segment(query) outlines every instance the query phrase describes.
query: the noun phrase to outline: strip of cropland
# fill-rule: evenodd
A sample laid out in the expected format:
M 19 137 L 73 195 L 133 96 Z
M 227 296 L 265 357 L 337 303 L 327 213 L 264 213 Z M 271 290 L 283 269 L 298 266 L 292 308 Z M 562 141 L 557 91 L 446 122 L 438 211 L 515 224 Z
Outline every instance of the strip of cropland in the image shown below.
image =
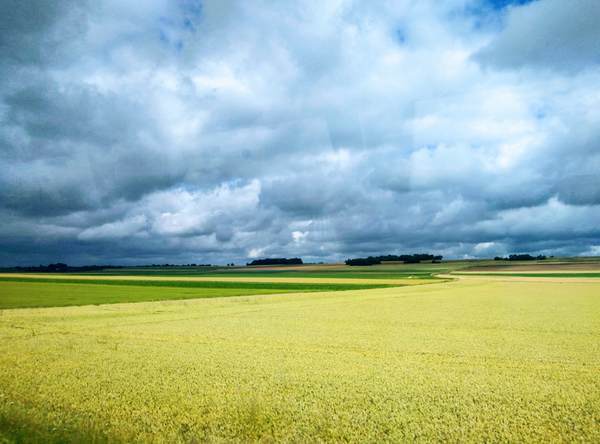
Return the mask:
M 0 279 L 48 281 L 74 282 L 83 283 L 88 282 L 93 283 L 128 282 L 132 285 L 158 285 L 162 282 L 167 286 L 219 285 L 226 286 L 229 282 L 232 286 L 236 283 L 267 284 L 272 284 L 288 286 L 292 290 L 294 285 L 331 285 L 331 290 L 342 289 L 347 285 L 354 285 L 369 286 L 364 288 L 375 288 L 371 286 L 393 286 L 414 285 L 426 283 L 431 283 L 433 279 L 417 279 L 402 277 L 394 279 L 364 278 L 340 278 L 336 279 L 319 277 L 296 276 L 288 277 L 265 275 L 221 276 L 169 276 L 103 275 L 56 274 L 6 273 L 0 275 Z M 322 290 L 328 290 L 324 286 Z M 209 282 L 215 284 L 207 284 Z
M 536 272 L 500 272 L 467 272 L 459 273 L 461 272 L 452 273 L 452 275 L 463 276 L 494 276 L 517 277 L 529 277 L 552 278 L 600 278 L 600 272 L 562 272 L 558 271 Z
M 449 264 L 433 264 L 429 263 L 417 264 L 384 264 L 365 267 L 352 267 L 341 264 L 332 264 L 289 266 L 224 267 L 153 267 L 109 268 L 91 273 L 84 273 L 90 275 L 99 275 L 160 276 L 219 277 L 225 276 L 232 277 L 278 277 L 295 278 L 299 277 L 310 278 L 341 279 L 404 279 L 408 278 L 429 279 L 433 278 L 434 274 L 453 270 L 462 265 L 453 263 Z
M 25 275 L 1 275 L 0 280 L 0 308 L 41 307 L 151 301 L 181 299 L 207 298 L 264 294 L 313 292 L 326 291 L 342 291 L 377 288 L 404 285 L 398 282 L 392 284 L 388 281 L 378 282 L 367 282 L 363 281 L 347 283 L 341 282 L 286 282 L 273 282 L 266 280 L 213 280 L 201 278 L 189 278 L 185 281 L 159 277 L 112 277 Z
M 553 282 L 491 281 L 486 276 L 437 284 L 350 291 L 268 295 L 75 307 L 3 310 L 0 319 L 0 442 L 407 442 L 600 442 L 600 345 L 600 284 L 564 280 L 559 285 Z
M 134 270 L 130 272 L 117 272 L 113 270 L 109 270 L 98 273 L 84 273 L 90 276 L 135 276 L 170 277 L 176 276 L 185 277 L 204 277 L 208 278 L 213 277 L 227 277 L 250 278 L 262 277 L 277 278 L 317 278 L 337 280 L 342 279 L 405 279 L 409 278 L 426 279 L 433 279 L 435 274 L 448 271 L 446 268 L 422 270 L 424 269 L 389 270 L 382 269 L 364 270 L 309 271 L 277 270 L 237 270 L 202 272 L 198 272 L 194 270 L 184 271 L 182 270 L 173 272 L 161 270 Z

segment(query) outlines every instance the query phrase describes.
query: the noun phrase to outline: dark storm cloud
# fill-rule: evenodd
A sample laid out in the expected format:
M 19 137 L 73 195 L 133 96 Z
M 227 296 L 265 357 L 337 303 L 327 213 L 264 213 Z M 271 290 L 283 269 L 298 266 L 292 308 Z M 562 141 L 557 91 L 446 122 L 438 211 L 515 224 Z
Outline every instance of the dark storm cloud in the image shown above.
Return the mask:
M 453 257 L 497 255 L 524 250 L 549 254 L 599 254 L 600 197 L 597 174 L 600 169 L 600 100 L 595 1 L 577 0 L 577 7 L 554 0 L 495 2 L 468 0 L 409 2 L 262 2 L 105 0 L 98 2 L 3 1 L 0 10 L 0 264 L 28 264 L 60 260 L 72 263 L 238 262 L 258 256 L 299 256 L 314 260 L 335 260 L 355 255 L 427 250 Z
M 600 177 L 596 174 L 590 174 L 588 175 L 578 175 L 567 177 L 558 184 L 558 196 L 561 201 L 576 205 L 600 205 Z
M 153 130 L 153 117 L 142 112 L 132 112 L 139 108 L 143 110 L 143 103 L 113 94 L 103 94 L 88 88 L 72 85 L 63 89 L 53 81 L 40 85 L 25 85 L 20 89 L 5 95 L 4 103 L 7 108 L 4 121 L 4 130 L 0 136 L 4 147 L 1 159 L 7 166 L 0 175 L 0 180 L 5 191 L 1 199 L 8 208 L 31 215 L 63 214 L 76 210 L 90 209 L 108 204 L 117 199 L 135 200 L 147 192 L 172 185 L 183 172 L 183 168 L 170 164 L 169 156 L 157 143 L 161 136 Z
M 35 65 L 43 62 L 48 63 L 59 57 L 69 57 L 64 50 L 64 44 L 76 38 L 84 30 L 84 17 L 83 9 L 87 1 L 57 0 L 49 2 L 44 0 L 5 0 L 0 5 L 0 50 L 2 57 L 0 64 L 12 64 Z

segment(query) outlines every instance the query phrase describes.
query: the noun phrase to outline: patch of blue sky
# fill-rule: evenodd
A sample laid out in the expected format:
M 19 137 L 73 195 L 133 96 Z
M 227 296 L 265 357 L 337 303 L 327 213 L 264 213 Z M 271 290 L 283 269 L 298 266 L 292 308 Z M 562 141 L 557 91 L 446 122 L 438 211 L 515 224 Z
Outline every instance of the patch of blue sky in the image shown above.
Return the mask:
M 199 0 L 180 0 L 180 8 L 183 16 L 182 27 L 186 30 L 190 32 L 195 32 L 198 24 L 202 16 L 203 9 L 202 6 L 202 2 Z
M 485 0 L 484 3 L 486 3 L 494 9 L 499 10 L 503 9 L 509 6 L 518 6 L 523 5 L 535 0 Z
M 471 17 L 473 26 L 476 29 L 486 28 L 491 26 L 493 28 L 499 26 L 502 21 L 506 11 L 510 7 L 519 7 L 536 0 L 476 0 L 466 5 L 465 9 L 457 13 L 465 14 Z
M 178 52 L 183 51 L 185 37 L 184 33 L 195 33 L 200 20 L 202 16 L 202 3 L 198 0 L 178 0 L 177 4 L 178 8 L 178 13 L 176 17 L 170 17 L 162 16 L 159 20 L 159 39 L 164 45 L 172 48 Z
M 400 44 L 403 44 L 407 42 L 407 37 L 408 39 L 406 32 L 403 28 L 397 28 L 395 31 L 395 37 L 396 41 Z

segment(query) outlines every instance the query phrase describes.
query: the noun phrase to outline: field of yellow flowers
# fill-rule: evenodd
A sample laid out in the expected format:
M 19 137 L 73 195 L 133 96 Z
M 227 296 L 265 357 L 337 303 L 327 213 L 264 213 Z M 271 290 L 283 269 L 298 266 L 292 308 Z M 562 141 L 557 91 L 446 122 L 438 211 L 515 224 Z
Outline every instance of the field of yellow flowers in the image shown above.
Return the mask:
M 485 278 L 407 287 L 347 291 L 237 297 L 92 306 L 2 310 L 0 317 L 0 441 L 63 442 L 338 441 L 366 442 L 401 441 L 563 441 L 600 442 L 600 284 L 591 282 L 555 282 L 489 281 Z

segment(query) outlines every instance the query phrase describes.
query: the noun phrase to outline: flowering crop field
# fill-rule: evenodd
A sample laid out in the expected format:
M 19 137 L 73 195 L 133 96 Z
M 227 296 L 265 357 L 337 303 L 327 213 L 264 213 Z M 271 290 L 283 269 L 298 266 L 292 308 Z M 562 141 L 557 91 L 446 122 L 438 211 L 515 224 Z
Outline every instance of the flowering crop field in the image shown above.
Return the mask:
M 279 294 L 89 306 L 1 310 L 0 319 L 0 442 L 53 442 L 348 441 L 352 442 L 419 441 L 600 442 L 600 282 L 499 281 L 482 278 L 424 285 L 329 292 Z

